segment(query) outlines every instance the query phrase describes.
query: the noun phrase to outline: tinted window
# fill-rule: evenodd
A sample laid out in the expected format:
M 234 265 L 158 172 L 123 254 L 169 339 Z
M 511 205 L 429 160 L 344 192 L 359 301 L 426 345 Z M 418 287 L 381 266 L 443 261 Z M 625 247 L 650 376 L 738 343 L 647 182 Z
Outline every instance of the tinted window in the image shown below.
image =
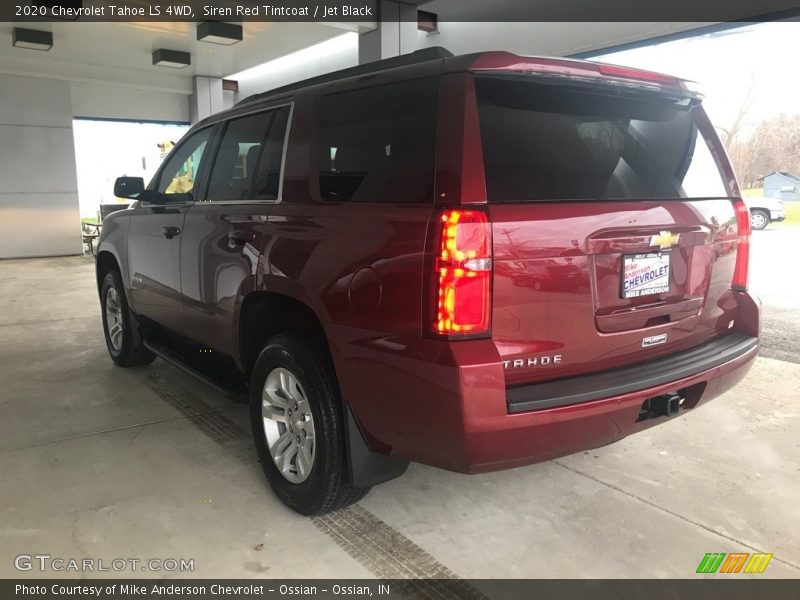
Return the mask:
M 267 138 L 264 144 L 254 181 L 253 194 L 255 198 L 273 200 L 279 197 L 281 171 L 286 133 L 290 111 L 288 107 L 284 107 L 275 111 Z
M 266 111 L 231 120 L 224 125 L 224 130 L 210 176 L 207 195 L 208 200 L 215 201 L 246 200 L 252 197 L 251 191 L 261 157 L 268 142 L 269 135 L 276 111 Z M 280 164 L 280 151 L 276 157 Z M 276 191 L 273 198 L 278 197 Z
M 206 128 L 188 136 L 177 148 L 164 166 L 159 179 L 158 192 L 168 195 L 170 201 L 193 201 L 196 190 L 196 176 L 199 172 L 212 130 L 212 128 Z
M 320 97 L 318 112 L 318 154 L 320 195 L 325 200 L 334 201 L 405 202 L 431 202 L 433 191 L 438 83 L 436 79 L 431 78 L 381 86 Z
M 647 91 L 614 90 L 609 87 L 543 83 L 517 78 L 477 77 L 476 81 L 487 186 L 490 201 L 523 201 L 561 199 L 659 199 L 696 197 L 723 197 L 727 195 L 720 173 L 708 147 L 696 124 L 694 111 L 702 110 L 692 101 Z

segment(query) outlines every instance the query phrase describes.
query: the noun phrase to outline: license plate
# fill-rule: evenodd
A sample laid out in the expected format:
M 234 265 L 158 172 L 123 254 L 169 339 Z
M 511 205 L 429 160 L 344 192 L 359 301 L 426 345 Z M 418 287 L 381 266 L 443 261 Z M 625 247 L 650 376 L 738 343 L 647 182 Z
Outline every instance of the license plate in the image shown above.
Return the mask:
M 623 270 L 621 290 L 622 298 L 632 298 L 669 292 L 671 257 L 670 252 L 660 252 L 658 253 L 651 253 L 623 256 Z

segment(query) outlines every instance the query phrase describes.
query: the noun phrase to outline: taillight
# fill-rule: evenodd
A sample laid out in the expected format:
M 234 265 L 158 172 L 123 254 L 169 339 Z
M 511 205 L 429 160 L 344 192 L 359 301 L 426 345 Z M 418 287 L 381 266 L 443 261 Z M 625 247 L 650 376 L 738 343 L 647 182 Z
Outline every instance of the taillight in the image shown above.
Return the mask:
M 736 218 L 738 234 L 737 243 L 737 253 L 732 285 L 733 289 L 739 291 L 746 291 L 748 283 L 749 253 L 749 248 L 751 231 L 750 216 L 748 209 L 743 200 L 737 199 L 733 201 Z
M 438 288 L 436 299 L 436 314 L 432 329 L 437 333 L 449 335 L 485 333 L 489 331 L 491 303 L 492 248 L 490 227 L 486 214 L 475 210 L 453 210 L 443 211 L 438 219 L 438 252 L 435 263 Z

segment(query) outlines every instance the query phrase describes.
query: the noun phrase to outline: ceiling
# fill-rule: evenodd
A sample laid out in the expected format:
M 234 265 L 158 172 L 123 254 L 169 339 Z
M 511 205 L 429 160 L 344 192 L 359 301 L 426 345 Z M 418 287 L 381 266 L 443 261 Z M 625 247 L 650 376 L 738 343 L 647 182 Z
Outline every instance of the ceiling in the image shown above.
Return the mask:
M 196 41 L 195 23 L 161 22 L 96 23 L 79 21 L 24 24 L 0 23 L 0 73 L 67 79 L 75 81 L 93 81 L 183 93 L 191 93 L 193 75 L 224 77 L 341 34 L 343 29 L 356 31 L 371 24 L 341 24 L 248 22 L 243 24 L 243 41 L 229 47 Z M 52 30 L 54 47 L 48 52 L 12 47 L 12 30 L 13 26 Z M 184 69 L 174 69 L 152 65 L 152 52 L 160 48 L 190 52 L 192 64 Z

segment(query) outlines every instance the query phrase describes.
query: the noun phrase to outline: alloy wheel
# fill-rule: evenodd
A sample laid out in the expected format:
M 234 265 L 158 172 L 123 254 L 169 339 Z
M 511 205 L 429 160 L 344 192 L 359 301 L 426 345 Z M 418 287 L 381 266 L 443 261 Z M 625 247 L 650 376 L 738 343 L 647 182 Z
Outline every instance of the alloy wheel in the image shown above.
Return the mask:
M 315 431 L 313 417 L 306 393 L 295 375 L 287 369 L 280 367 L 272 370 L 267 376 L 262 393 L 262 420 L 266 439 L 270 454 L 277 468 L 284 478 L 293 483 L 303 483 L 309 476 L 314 465 L 315 447 Z
M 117 291 L 114 287 L 110 287 L 107 292 L 105 305 L 106 321 L 109 339 L 114 350 L 118 352 L 121 350 L 123 343 L 123 325 L 120 299 Z

